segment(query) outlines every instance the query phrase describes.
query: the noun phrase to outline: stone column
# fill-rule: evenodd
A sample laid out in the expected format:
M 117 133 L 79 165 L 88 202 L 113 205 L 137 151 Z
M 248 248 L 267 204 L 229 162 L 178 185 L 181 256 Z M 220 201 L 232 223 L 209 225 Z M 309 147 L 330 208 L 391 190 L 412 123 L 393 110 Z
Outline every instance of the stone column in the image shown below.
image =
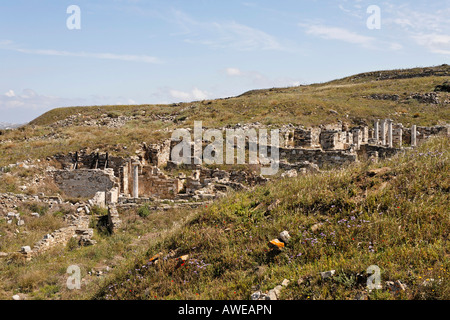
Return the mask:
M 383 120 L 381 123 L 381 142 L 382 146 L 385 146 L 386 144 L 386 120 Z
M 375 139 L 375 144 L 378 145 L 379 139 L 379 121 L 381 120 L 377 119 L 374 123 L 374 134 L 373 138 Z
M 123 192 L 125 195 L 129 195 L 129 164 L 128 162 L 123 166 L 122 167 L 122 182 Z
M 133 168 L 133 198 L 139 198 L 139 163 L 136 163 L 136 162 L 132 164 Z
M 400 126 L 398 129 L 398 142 L 399 148 L 402 148 L 402 142 L 403 136 L 402 138 L 403 134 L 403 128 Z
M 360 129 L 356 129 L 354 132 L 353 139 L 353 141 L 355 145 L 356 150 L 359 150 L 360 148 Z
M 387 119 L 388 125 L 388 144 L 389 148 L 393 148 L 393 122 L 390 118 L 388 121 Z
M 411 147 L 416 147 L 417 145 L 417 126 L 415 125 L 413 125 L 411 129 Z

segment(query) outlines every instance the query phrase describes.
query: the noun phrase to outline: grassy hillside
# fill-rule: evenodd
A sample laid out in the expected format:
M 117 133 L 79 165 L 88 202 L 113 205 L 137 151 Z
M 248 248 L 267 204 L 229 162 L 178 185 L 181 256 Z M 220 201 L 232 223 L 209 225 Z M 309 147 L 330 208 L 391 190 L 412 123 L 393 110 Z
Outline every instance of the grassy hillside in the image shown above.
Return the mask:
M 140 142 L 152 143 L 170 137 L 168 131 L 178 127 L 193 127 L 193 120 L 203 121 L 205 127 L 219 127 L 241 123 L 259 122 L 265 125 L 279 126 L 290 123 L 297 125 L 311 126 L 332 123 L 338 120 L 351 124 L 358 124 L 371 121 L 376 118 L 391 118 L 408 126 L 412 124 L 421 125 L 434 125 L 447 122 L 450 117 L 450 104 L 442 102 L 450 99 L 450 93 L 439 93 L 442 103 L 437 104 L 423 103 L 409 97 L 414 93 L 428 93 L 434 91 L 435 87 L 450 79 L 450 66 L 445 65 L 440 67 L 373 72 L 324 83 L 305 86 L 250 91 L 237 97 L 168 105 L 116 106 L 103 106 L 62 108 L 51 110 L 19 130 L 0 131 L 0 167 L 27 159 L 44 159 L 59 152 L 77 151 L 86 147 L 108 151 L 116 155 L 132 155 Z M 98 119 L 100 123 L 114 119 L 120 117 L 128 117 L 126 124 L 118 129 L 105 126 L 86 126 L 84 122 Z M 398 101 L 372 99 L 371 95 L 399 95 Z M 71 121 L 64 125 L 64 121 L 71 117 Z
M 0 259 L 0 299 L 9 299 L 17 292 L 31 299 L 248 299 L 254 291 L 272 289 L 286 279 L 291 281 L 281 293 L 281 299 L 351 299 L 362 293 L 373 299 L 450 299 L 450 248 L 449 183 L 449 138 L 442 137 L 431 140 L 418 148 L 377 164 L 361 163 L 347 168 L 272 182 L 249 192 L 238 192 L 200 209 L 170 209 L 166 211 L 151 211 L 150 216 L 139 216 L 137 209 L 120 211 L 123 228 L 112 236 L 96 224 L 106 213 L 96 207 L 91 223 L 97 245 L 78 248 L 72 242 L 26 263 L 20 259 Z M 55 190 L 50 182 L 43 180 L 40 188 L 19 188 L 31 179 L 40 180 L 43 169 L 56 163 L 45 160 L 48 156 L 88 148 L 125 156 L 133 155 L 141 142 L 154 143 L 169 137 L 170 130 L 180 127 L 192 127 L 195 120 L 202 120 L 205 127 L 219 127 L 241 123 L 259 122 L 266 125 L 280 126 L 288 123 L 309 126 L 343 121 L 351 125 L 388 117 L 406 125 L 434 125 L 448 122 L 450 118 L 450 93 L 439 92 L 440 103 L 424 103 L 410 97 L 415 93 L 429 93 L 450 78 L 450 66 L 444 65 L 440 67 L 371 72 L 321 84 L 250 91 L 233 98 L 164 105 L 75 107 L 54 109 L 19 130 L 0 130 L 0 167 L 28 159 L 42 159 L 36 166 L 7 168 L 0 173 L 0 192 L 54 194 Z M 64 225 L 60 210 L 43 208 L 39 222 L 28 216 L 37 209 L 25 204 L 16 208 L 25 218 L 26 224 L 20 227 L 0 219 L 0 251 L 13 252 L 25 245 L 31 246 L 45 234 Z M 366 292 L 367 268 L 376 264 L 381 270 L 383 289 Z M 83 282 L 81 290 L 67 290 L 67 267 L 74 264 L 81 268 Z M 292 238 L 282 251 L 273 251 L 267 244 L 286 229 Z M 406 291 L 394 292 L 385 283 L 398 280 L 407 285 Z M 333 277 L 323 280 L 319 272 L 337 270 Z M 163 258 L 157 263 L 148 261 L 159 252 Z M 184 255 L 190 256 L 184 263 L 176 258 Z M 96 270 L 102 270 L 102 276 L 95 275 Z M 386 95 L 387 99 L 372 98 Z
M 450 183 L 448 176 L 450 151 L 448 138 L 435 138 L 419 148 L 378 164 L 361 163 L 346 169 L 278 181 L 259 187 L 254 191 L 237 193 L 200 210 L 178 231 L 161 238 L 143 253 L 115 270 L 91 297 L 98 299 L 248 299 L 257 288 L 263 291 L 272 289 L 287 278 L 291 282 L 281 293 L 283 299 L 353 299 L 357 294 L 365 291 L 368 267 L 375 264 L 381 269 L 382 289 L 367 293 L 370 299 L 450 299 L 450 248 L 449 244 L 450 218 L 448 210 Z M 292 238 L 284 249 L 278 252 L 270 249 L 267 243 L 286 229 Z M 157 265 L 149 260 L 161 251 L 163 257 L 173 250 L 177 251 L 174 258 L 189 254 L 189 259 L 183 263 L 173 258 L 161 259 Z M 390 291 L 385 282 L 398 280 L 407 285 L 406 291 Z M 337 270 L 333 277 L 323 280 L 319 272 Z M 269 211 L 269 205 L 279 202 L 278 206 Z

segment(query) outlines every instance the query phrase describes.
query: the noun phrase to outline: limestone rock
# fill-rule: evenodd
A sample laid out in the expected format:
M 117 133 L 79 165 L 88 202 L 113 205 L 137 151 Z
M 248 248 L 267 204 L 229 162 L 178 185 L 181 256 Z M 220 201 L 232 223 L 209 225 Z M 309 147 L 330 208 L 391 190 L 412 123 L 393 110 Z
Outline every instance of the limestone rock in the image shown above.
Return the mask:
M 279 235 L 279 239 L 286 244 L 288 243 L 291 237 L 288 231 L 284 230 L 286 231 L 282 231 Z
M 331 271 L 322 272 L 320 273 L 322 278 L 322 279 L 326 279 L 331 277 L 334 276 L 334 275 L 336 271 L 334 270 L 329 270 Z
M 290 170 L 281 174 L 281 177 L 284 178 L 293 178 L 298 176 L 297 170 L 293 169 Z
M 311 227 L 311 231 L 314 232 L 316 232 L 318 230 L 322 227 L 323 223 L 318 223 L 316 224 Z
M 274 289 L 270 290 L 269 291 L 267 295 L 268 297 L 267 301 L 268 300 L 277 300 L 277 295 Z

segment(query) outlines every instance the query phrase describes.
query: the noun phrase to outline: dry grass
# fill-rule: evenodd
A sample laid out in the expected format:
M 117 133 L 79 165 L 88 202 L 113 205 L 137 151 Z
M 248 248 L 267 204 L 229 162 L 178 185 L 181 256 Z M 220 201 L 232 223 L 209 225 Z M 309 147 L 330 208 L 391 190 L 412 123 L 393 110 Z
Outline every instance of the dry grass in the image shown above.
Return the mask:
M 257 286 L 265 291 L 290 278 L 292 284 L 282 292 L 285 299 L 353 299 L 358 292 L 366 290 L 367 269 L 371 265 L 380 266 L 382 282 L 400 280 L 408 285 L 408 290 L 397 295 L 389 291 L 386 286 L 369 294 L 371 299 L 446 299 L 450 298 L 448 235 L 450 231 L 450 220 L 448 214 L 448 195 L 450 180 L 442 178 L 449 169 L 449 138 L 442 138 L 431 141 L 417 150 L 376 165 L 360 164 L 347 169 L 274 182 L 250 192 L 237 193 L 201 210 L 177 233 L 164 238 L 138 260 L 129 262 L 129 267 L 118 270 L 94 297 L 105 299 L 247 299 Z M 189 254 L 191 260 L 182 268 L 170 261 L 155 266 L 148 262 L 150 257 L 159 252 L 168 252 L 174 249 L 179 249 L 179 255 Z M 293 238 L 282 252 L 272 252 L 267 245 L 268 241 L 276 237 L 283 230 L 288 230 Z M 319 272 L 336 269 L 336 276 L 326 281 L 322 281 Z M 389 171 L 374 176 L 368 172 L 379 167 L 391 167 Z M 266 208 L 277 199 L 281 201 L 281 205 L 270 213 Z M 429 287 L 422 285 L 425 279 L 438 279 Z M 259 265 L 264 271 L 259 275 L 254 271 Z M 310 228 L 320 223 L 320 227 L 314 231 Z

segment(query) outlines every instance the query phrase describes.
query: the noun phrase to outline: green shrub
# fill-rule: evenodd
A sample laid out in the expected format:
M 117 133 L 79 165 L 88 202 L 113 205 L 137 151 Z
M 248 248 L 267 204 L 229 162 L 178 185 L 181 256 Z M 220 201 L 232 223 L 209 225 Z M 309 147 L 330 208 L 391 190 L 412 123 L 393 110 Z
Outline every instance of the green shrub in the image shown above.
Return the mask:
M 148 206 L 149 205 L 144 205 L 139 208 L 137 212 L 140 217 L 145 218 L 149 216 L 150 214 L 150 210 Z
M 110 118 L 118 118 L 120 115 L 118 113 L 114 112 L 110 112 L 106 115 Z
M 73 237 L 67 242 L 66 247 L 66 249 L 69 251 L 71 251 L 79 247 L 78 242 L 76 238 L 74 237 Z
M 92 214 L 92 215 L 103 216 L 108 214 L 108 210 L 107 208 L 103 208 L 98 206 L 93 206 L 91 210 Z
M 40 216 L 44 215 L 48 212 L 49 208 L 48 205 L 41 205 L 36 203 L 32 203 L 28 205 L 28 209 L 32 212 L 40 213 L 39 214 Z

